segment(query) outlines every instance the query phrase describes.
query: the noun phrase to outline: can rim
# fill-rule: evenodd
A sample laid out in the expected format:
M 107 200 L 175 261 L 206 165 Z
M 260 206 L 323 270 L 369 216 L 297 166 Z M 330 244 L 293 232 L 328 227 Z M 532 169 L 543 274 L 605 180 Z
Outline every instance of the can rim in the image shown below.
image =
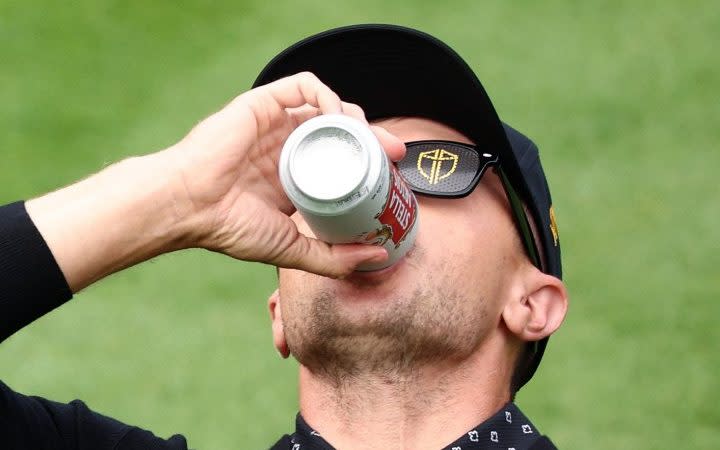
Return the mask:
M 359 196 L 363 198 L 365 192 L 371 191 L 376 183 L 381 171 L 382 162 L 378 163 L 378 158 L 372 155 L 378 153 L 385 158 L 384 153 L 377 138 L 372 132 L 367 124 L 348 116 L 340 114 L 326 114 L 311 119 L 303 123 L 289 136 L 284 145 L 280 156 L 279 167 L 280 179 L 292 201 L 298 209 L 302 209 L 321 215 L 335 215 L 354 206 L 360 198 L 355 199 L 347 197 Z M 310 134 L 324 128 L 338 128 L 347 132 L 357 140 L 363 150 L 362 162 L 363 166 L 360 170 L 363 174 L 352 188 L 333 198 L 318 198 L 301 189 L 293 175 L 294 157 L 303 139 Z
M 334 124 L 328 123 L 308 129 L 292 148 L 289 157 L 289 174 L 297 188 L 307 196 L 318 201 L 336 201 L 357 190 L 365 180 L 367 173 L 369 156 L 367 149 L 352 131 Z M 326 166 L 329 170 L 323 178 L 331 178 L 324 183 L 308 171 L 308 165 Z M 329 151 L 317 142 L 324 135 L 338 137 L 337 145 Z M 353 142 L 343 142 L 342 135 Z M 353 161 L 343 161 L 344 157 L 353 158 Z M 345 155 L 340 156 L 341 151 Z

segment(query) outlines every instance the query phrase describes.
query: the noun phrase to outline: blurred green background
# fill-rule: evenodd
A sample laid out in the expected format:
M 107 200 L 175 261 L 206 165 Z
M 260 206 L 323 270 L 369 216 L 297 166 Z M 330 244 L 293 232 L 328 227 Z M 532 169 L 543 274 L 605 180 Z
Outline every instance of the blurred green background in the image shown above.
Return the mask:
M 0 4 L 0 203 L 27 198 L 69 183 L 126 156 L 149 152 L 171 144 L 196 122 L 248 87 L 264 64 L 280 50 L 300 38 L 333 26 L 362 22 L 389 22 L 417 27 L 443 39 L 465 57 L 481 78 L 501 117 L 538 141 L 553 191 L 564 254 L 565 278 L 572 297 L 568 320 L 551 341 L 539 374 L 518 396 L 518 403 L 562 449 L 720 449 L 719 341 L 720 291 L 720 191 L 718 183 L 720 128 L 720 3 L 716 1 L 451 1 L 215 1 L 3 0 Z M 0 378 L 17 390 L 65 401 L 80 398 L 97 410 L 164 435 L 185 433 L 192 447 L 204 449 L 265 448 L 293 426 L 296 403 L 296 363 L 280 361 L 271 344 L 265 301 L 274 284 L 274 271 L 266 266 L 244 264 L 199 250 L 165 256 L 104 280 L 3 343 L 0 352 Z

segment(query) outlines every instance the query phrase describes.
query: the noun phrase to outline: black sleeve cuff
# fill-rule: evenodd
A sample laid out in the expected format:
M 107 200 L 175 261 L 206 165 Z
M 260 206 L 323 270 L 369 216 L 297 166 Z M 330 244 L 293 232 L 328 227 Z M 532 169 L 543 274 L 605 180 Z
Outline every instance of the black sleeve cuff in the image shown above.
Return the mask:
M 0 341 L 4 340 L 18 330 L 72 298 L 72 293 L 55 259 L 46 243 L 27 213 L 24 202 L 18 202 L 0 207 Z

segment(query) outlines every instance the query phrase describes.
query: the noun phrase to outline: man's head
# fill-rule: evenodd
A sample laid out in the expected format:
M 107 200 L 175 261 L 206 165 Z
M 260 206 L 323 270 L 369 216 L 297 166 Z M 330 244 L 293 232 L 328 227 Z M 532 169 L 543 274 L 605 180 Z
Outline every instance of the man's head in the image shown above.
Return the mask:
M 500 166 L 486 171 L 476 188 L 465 197 L 452 199 L 419 196 L 419 230 L 415 248 L 397 265 L 378 273 L 352 275 L 344 280 L 332 280 L 297 271 L 281 271 L 279 294 L 271 298 L 276 344 L 282 352 L 291 351 L 308 370 L 337 379 L 368 371 L 387 373 L 413 371 L 424 365 L 484 358 L 509 379 L 517 363 L 513 392 L 529 379 L 541 357 L 547 337 L 561 324 L 568 301 L 560 278 L 559 249 L 550 210 L 550 197 L 533 143 L 508 127 L 503 127 L 477 78 L 453 51 L 435 39 L 413 30 L 384 26 L 363 26 L 332 30 L 297 44 L 276 57 L 257 79 L 256 86 L 305 69 L 313 72 L 344 99 L 361 105 L 369 118 L 405 141 L 442 140 L 473 144 L 499 154 Z M 545 258 L 534 265 L 528 255 L 535 253 L 536 242 Z M 530 214 L 527 220 L 520 202 L 507 200 L 516 190 Z M 535 227 L 535 236 L 522 242 L 523 229 Z M 301 217 L 296 216 L 301 230 L 310 234 Z

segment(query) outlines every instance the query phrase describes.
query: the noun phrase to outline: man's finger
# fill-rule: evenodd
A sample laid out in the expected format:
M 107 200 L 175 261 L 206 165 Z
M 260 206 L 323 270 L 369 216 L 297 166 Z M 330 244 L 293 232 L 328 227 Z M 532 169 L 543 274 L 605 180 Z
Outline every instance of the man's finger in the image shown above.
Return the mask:
M 292 121 L 294 129 L 304 122 L 321 114 L 320 110 L 317 108 L 308 104 L 295 108 L 291 108 L 285 109 Z
M 400 161 L 405 155 L 406 150 L 405 145 L 402 140 L 393 135 L 383 128 L 377 125 L 373 125 L 370 127 L 372 130 L 378 138 L 385 151 L 392 161 Z
M 368 124 L 364 111 L 360 106 L 356 104 L 342 101 L 342 110 L 343 114 L 347 115 L 356 119 L 366 124 Z
M 316 76 L 309 72 L 303 72 L 292 76 L 280 79 L 261 87 L 255 89 L 249 92 L 259 95 L 270 95 L 277 103 L 282 108 L 293 108 L 308 104 L 313 106 L 319 108 L 322 113 L 341 113 L 342 109 L 340 98 L 327 86 L 319 80 Z
M 299 78 L 298 86 L 304 97 L 308 103 L 319 108 L 322 114 L 342 113 L 342 103 L 338 95 L 322 82 L 313 74 L 309 72 L 303 72 L 295 76 Z

